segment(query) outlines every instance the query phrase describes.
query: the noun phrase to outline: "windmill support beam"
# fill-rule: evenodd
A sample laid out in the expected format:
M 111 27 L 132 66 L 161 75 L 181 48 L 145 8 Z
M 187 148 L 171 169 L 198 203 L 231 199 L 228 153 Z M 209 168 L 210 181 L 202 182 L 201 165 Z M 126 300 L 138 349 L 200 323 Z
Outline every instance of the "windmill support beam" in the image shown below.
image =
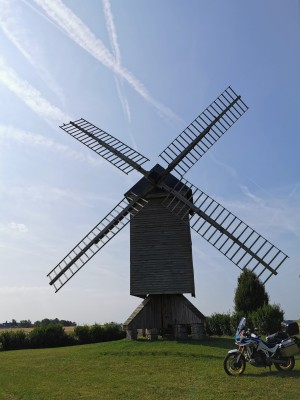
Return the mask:
M 178 327 L 194 327 L 197 325 L 200 327 L 198 336 L 194 335 L 194 339 L 200 339 L 203 334 L 204 325 L 206 318 L 186 297 L 181 294 L 161 294 L 159 295 L 148 295 L 144 301 L 137 307 L 123 325 L 124 329 L 129 332 L 132 339 L 136 338 L 135 332 L 138 330 L 146 330 L 155 332 L 165 337 L 172 338 L 176 338 L 176 332 L 178 335 Z

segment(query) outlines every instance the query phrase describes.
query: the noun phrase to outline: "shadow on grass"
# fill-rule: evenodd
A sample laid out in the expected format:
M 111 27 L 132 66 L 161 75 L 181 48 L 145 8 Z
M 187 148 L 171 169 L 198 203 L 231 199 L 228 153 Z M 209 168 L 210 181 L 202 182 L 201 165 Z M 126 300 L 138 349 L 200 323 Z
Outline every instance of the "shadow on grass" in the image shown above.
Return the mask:
M 284 372 L 280 372 L 276 370 L 270 370 L 272 371 L 267 370 L 260 373 L 248 373 L 246 372 L 242 375 L 236 378 L 245 378 L 249 377 L 262 378 L 272 377 L 277 378 L 295 378 L 299 379 L 300 377 L 300 370 L 296 370 Z
M 224 357 L 215 355 L 205 355 L 198 353 L 183 352 L 169 351 L 161 351 L 124 351 L 116 352 L 118 351 L 101 352 L 101 356 L 105 356 L 128 357 L 180 357 L 193 359 L 197 359 L 219 360 L 223 360 Z
M 208 337 L 201 340 L 177 340 L 178 343 L 191 345 L 200 346 L 204 346 L 213 347 L 227 350 L 236 348 L 234 338 L 224 337 Z
M 176 342 L 182 344 L 192 345 L 199 346 L 199 345 L 204 346 L 220 348 L 226 349 L 230 349 L 235 348 L 235 343 L 234 338 L 230 337 L 210 337 L 208 336 L 201 340 L 183 339 L 185 340 L 175 339 L 164 339 L 160 338 L 156 341 L 154 340 L 152 341 L 145 338 L 139 338 L 133 341 L 136 343 L 141 343 L 145 344 L 147 343 L 152 344 L 157 342 L 161 343 L 162 342 Z
M 142 346 L 139 350 L 139 346 L 125 349 L 120 349 L 119 351 L 111 350 L 101 352 L 101 355 L 106 356 L 135 357 L 148 356 L 152 357 L 153 356 L 159 357 L 164 356 L 191 358 L 197 358 L 215 360 L 223 360 L 227 353 L 226 350 L 234 348 L 234 341 L 230 338 L 208 337 L 202 340 L 165 340 L 160 338 L 156 341 L 149 341 L 143 338 L 140 338 L 131 343 L 141 344 Z M 173 346 L 170 348 L 162 349 L 160 345 L 164 343 L 170 343 L 179 344 L 178 348 Z M 204 354 L 201 350 L 202 346 L 212 348 L 212 352 L 208 350 L 210 354 Z M 222 354 L 216 354 L 216 349 L 220 350 Z M 187 345 L 186 352 L 182 345 Z

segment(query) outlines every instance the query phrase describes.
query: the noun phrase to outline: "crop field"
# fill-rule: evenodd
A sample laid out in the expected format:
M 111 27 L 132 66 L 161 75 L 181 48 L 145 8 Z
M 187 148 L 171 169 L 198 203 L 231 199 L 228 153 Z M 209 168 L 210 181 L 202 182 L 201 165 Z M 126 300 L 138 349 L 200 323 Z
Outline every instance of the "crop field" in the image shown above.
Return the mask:
M 20 331 L 29 332 L 33 330 L 34 328 L 35 327 L 29 328 L 22 328 L 18 327 L 16 328 L 2 328 L 0 329 L 0 333 L 3 332 L 7 331 L 8 332 L 13 332 Z M 71 327 L 64 327 L 65 332 L 67 333 L 71 333 L 73 332 L 75 327 L 73 326 L 69 326 Z
M 244 375 L 240 377 L 231 377 L 226 375 L 223 369 L 223 360 L 228 350 L 235 347 L 233 339 L 219 338 L 210 338 L 200 342 L 188 342 L 166 341 L 149 342 L 145 340 L 139 340 L 135 342 L 124 340 L 86 345 L 49 349 L 27 350 L 0 352 L 0 400 L 20 399 L 25 400 L 87 399 L 108 400 L 125 399 L 154 400 L 219 399 L 241 398 L 250 399 L 281 399 L 298 400 L 300 387 L 300 356 L 296 355 L 296 368 L 288 373 L 279 372 L 273 367 L 270 373 L 268 368 L 257 368 L 247 365 Z

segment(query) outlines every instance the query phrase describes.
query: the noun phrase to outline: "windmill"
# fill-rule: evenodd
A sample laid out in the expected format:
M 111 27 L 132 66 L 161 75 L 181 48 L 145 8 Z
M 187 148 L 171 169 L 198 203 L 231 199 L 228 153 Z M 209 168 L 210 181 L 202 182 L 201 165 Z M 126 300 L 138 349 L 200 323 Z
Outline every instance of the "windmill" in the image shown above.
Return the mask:
M 191 237 L 191 228 L 195 231 L 242 270 L 246 268 L 254 271 L 264 283 L 273 275 L 277 275 L 278 269 L 288 256 L 216 201 L 183 177 L 193 166 L 249 108 L 230 86 L 201 113 L 159 156 L 167 166 L 155 165 L 149 172 L 143 166 L 148 159 L 122 142 L 84 119 L 73 121 L 61 126 L 63 130 L 101 156 L 126 174 L 136 169 L 143 177 L 125 194 L 123 199 L 86 235 L 48 275 L 51 285 L 58 291 L 100 250 L 123 228 L 130 222 L 130 294 L 144 299 L 140 306 L 135 310 L 125 323 L 128 332 L 139 328 L 157 329 L 165 331 L 176 326 L 196 325 L 202 322 L 204 317 L 183 294 L 188 293 L 195 295 Z

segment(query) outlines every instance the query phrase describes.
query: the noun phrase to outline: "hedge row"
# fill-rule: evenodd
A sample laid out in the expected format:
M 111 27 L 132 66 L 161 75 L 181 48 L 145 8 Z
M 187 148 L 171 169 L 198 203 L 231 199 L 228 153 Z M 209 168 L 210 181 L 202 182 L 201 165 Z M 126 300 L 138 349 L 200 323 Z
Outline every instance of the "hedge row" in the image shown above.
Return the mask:
M 5 331 L 0 334 L 0 348 L 3 350 L 9 350 L 56 347 L 66 346 L 116 340 L 124 338 L 125 334 L 119 324 L 111 323 L 110 324 L 100 325 L 96 324 L 92 326 L 76 326 L 73 333 L 66 333 L 63 326 L 58 324 L 51 324 L 35 327 L 31 332 L 26 332 L 22 330 L 14 331 Z
M 79 344 L 84 344 L 102 342 L 122 339 L 126 337 L 126 333 L 122 329 L 121 325 L 112 323 L 102 325 L 96 324 L 92 326 L 76 326 L 74 329 L 74 334 L 76 339 Z
M 267 304 L 251 313 L 247 317 L 247 324 L 250 329 L 256 328 L 260 334 L 268 335 L 280 330 L 281 324 L 284 318 L 284 312 L 279 305 L 271 305 Z M 210 335 L 232 335 L 236 332 L 237 326 L 240 320 L 244 315 L 240 312 L 232 314 L 224 314 L 216 313 L 207 318 L 207 333 Z

